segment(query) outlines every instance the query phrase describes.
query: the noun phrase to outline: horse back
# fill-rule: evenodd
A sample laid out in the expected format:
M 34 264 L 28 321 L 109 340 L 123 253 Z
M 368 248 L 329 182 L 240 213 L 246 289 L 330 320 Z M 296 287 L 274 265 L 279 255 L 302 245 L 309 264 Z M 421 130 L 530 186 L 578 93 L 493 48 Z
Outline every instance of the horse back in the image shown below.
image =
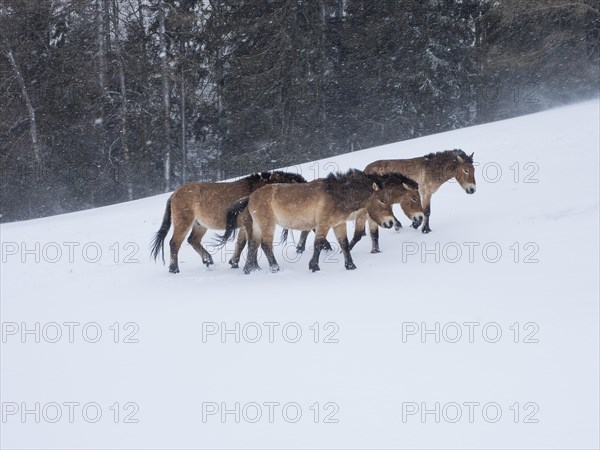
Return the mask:
M 264 186 L 251 194 L 248 207 L 254 220 L 261 221 L 274 221 L 281 226 L 293 229 L 308 230 L 315 227 L 319 212 L 323 207 L 323 198 L 320 194 L 320 183 L 311 182 L 299 184 L 275 184 Z
M 208 228 L 219 229 L 224 228 L 225 224 L 225 219 L 227 211 L 237 200 L 250 194 L 248 184 L 242 180 L 234 182 L 215 183 L 205 182 L 188 183 L 178 188 L 173 194 L 171 198 L 171 206 L 172 210 L 175 215 L 193 215 L 194 219 L 198 221 Z
M 365 173 L 382 175 L 389 173 L 400 173 L 412 179 L 421 185 L 426 179 L 426 167 L 424 163 L 425 161 L 423 157 L 416 157 L 418 158 L 402 159 L 379 160 L 371 163 L 365 167 Z

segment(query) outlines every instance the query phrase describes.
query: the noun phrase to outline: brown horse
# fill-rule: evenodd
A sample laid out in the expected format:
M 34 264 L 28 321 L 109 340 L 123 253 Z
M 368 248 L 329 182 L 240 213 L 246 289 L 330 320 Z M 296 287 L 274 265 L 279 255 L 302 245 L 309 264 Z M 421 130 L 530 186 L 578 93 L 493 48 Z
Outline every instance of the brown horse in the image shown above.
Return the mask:
M 399 204 L 406 215 L 412 222 L 413 228 L 418 228 L 421 224 L 424 218 L 424 213 L 418 192 L 405 189 L 397 189 L 391 188 L 389 194 L 390 203 Z M 379 228 L 376 222 L 371 219 L 365 210 L 361 210 L 357 215 L 355 222 L 355 228 L 354 235 L 349 244 L 350 251 L 362 237 L 366 235 L 365 230 L 366 223 L 368 223 L 372 244 L 372 249 L 371 253 L 379 253 Z M 296 248 L 298 253 L 302 253 L 305 249 L 306 242 L 309 231 L 303 231 L 300 237 Z M 401 226 L 399 221 L 395 219 L 396 226 Z M 331 250 L 331 246 L 325 246 L 324 249 Z
M 242 224 L 249 239 L 247 261 L 243 272 L 249 273 L 259 268 L 257 261 L 258 246 L 261 246 L 267 257 L 272 272 L 277 272 L 279 267 L 273 253 L 273 240 L 276 224 L 289 229 L 309 230 L 316 229 L 314 252 L 308 268 L 314 272 L 319 270 L 319 256 L 328 232 L 332 227 L 344 255 L 346 269 L 351 270 L 356 268 L 350 254 L 345 221 L 353 219 L 356 212 L 365 208 L 370 217 L 385 228 L 392 228 L 394 221 L 389 190 L 401 188 L 417 192 L 419 187 L 415 182 L 399 174 L 374 175 L 353 169 L 344 174 L 330 174 L 326 179 L 320 179 L 301 185 L 276 185 L 268 186 L 256 191 L 246 199 L 241 199 L 228 211 L 226 232 L 221 238 L 221 245 L 228 241 L 234 231 L 241 213 Z
M 383 160 L 376 161 L 368 165 L 365 169 L 365 173 L 382 174 L 394 172 L 400 172 L 416 181 L 419 185 L 421 200 L 425 213 L 425 217 L 422 228 L 423 233 L 430 233 L 429 221 L 431 210 L 431 196 L 438 190 L 441 185 L 452 178 L 456 179 L 467 194 L 473 194 L 476 190 L 476 185 L 473 162 L 473 153 L 469 155 L 459 149 L 427 154 L 423 157 L 409 159 Z
M 202 239 L 208 229 L 226 229 L 226 212 L 240 198 L 246 197 L 256 190 L 267 185 L 277 183 L 306 183 L 305 179 L 298 174 L 275 171 L 254 174 L 234 182 L 214 183 L 203 182 L 191 183 L 179 187 L 168 200 L 162 224 L 152 243 L 152 255 L 156 261 L 160 250 L 164 261 L 164 242 L 172 221 L 174 230 L 170 245 L 170 261 L 169 272 L 174 273 L 179 273 L 178 260 L 178 252 L 185 237 L 191 229 L 188 241 L 200 255 L 207 266 L 213 264 L 212 256 L 201 244 Z M 246 240 L 244 234 L 240 233 L 238 244 L 243 248 Z

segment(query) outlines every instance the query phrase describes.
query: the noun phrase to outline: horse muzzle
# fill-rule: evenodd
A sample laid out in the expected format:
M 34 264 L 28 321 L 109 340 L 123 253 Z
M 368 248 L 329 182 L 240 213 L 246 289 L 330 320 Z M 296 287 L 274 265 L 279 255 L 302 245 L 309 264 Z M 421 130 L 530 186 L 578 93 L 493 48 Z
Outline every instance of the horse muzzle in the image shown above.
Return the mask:
M 390 219 L 390 220 L 383 221 L 381 224 L 382 227 L 388 229 L 393 227 L 394 223 L 394 221 Z
M 470 185 L 465 188 L 465 192 L 468 194 L 472 194 L 476 192 L 476 186 L 474 185 Z

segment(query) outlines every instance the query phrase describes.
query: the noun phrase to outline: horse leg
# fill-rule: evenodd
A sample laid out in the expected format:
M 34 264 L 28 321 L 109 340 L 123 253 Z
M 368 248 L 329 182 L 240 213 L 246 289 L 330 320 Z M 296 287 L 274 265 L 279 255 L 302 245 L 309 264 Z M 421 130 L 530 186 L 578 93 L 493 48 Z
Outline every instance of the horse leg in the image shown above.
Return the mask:
M 329 228 L 325 227 L 322 228 L 318 227 L 315 231 L 316 234 L 315 239 L 314 249 L 313 256 L 309 263 L 309 269 L 314 272 L 320 270 L 319 261 L 320 253 L 324 245 L 324 242 L 327 242 L 326 238 Z
M 379 228 L 378 224 L 370 219 L 368 221 L 369 226 L 369 230 L 371 239 L 372 247 L 371 253 L 379 253 L 381 252 L 379 246 Z
M 209 252 L 201 245 L 201 241 L 207 230 L 207 228 L 197 223 L 194 223 L 191 234 L 188 238 L 188 242 L 201 257 L 203 262 L 207 267 L 214 264 L 213 259 Z
M 357 268 L 353 262 L 350 252 L 349 243 L 347 237 L 347 231 L 346 224 L 345 222 L 334 228 L 334 232 L 337 239 L 339 243 L 343 253 L 345 261 L 345 268 L 348 270 L 353 270 Z
M 258 250 L 260 245 L 261 237 L 261 233 L 257 226 L 253 222 L 249 213 L 244 216 L 243 223 L 244 230 L 248 241 L 248 248 L 246 262 L 243 273 L 248 274 L 256 270 L 260 270 L 257 259 Z
M 355 229 L 353 237 L 349 244 L 349 250 L 352 250 L 356 243 L 360 241 L 362 237 L 366 235 L 365 230 L 365 225 L 367 218 L 367 213 L 363 212 L 356 218 L 355 223 Z
M 402 227 L 402 225 L 398 218 L 395 218 L 395 223 L 394 227 L 395 231 L 400 231 Z
M 273 249 L 273 245 L 272 241 L 262 240 L 261 247 L 266 256 L 269 263 L 270 269 L 272 273 L 279 272 L 280 268 L 274 256 Z
M 262 232 L 261 247 L 267 258 L 272 273 L 278 272 L 280 268 L 274 256 L 273 249 L 273 242 L 276 225 L 274 221 L 268 220 L 261 228 Z
M 179 273 L 178 260 L 178 253 L 183 241 L 193 224 L 195 218 L 190 214 L 176 212 L 173 216 L 173 226 L 174 230 L 173 235 L 170 241 L 170 258 L 169 273 Z
M 271 272 L 279 272 L 279 265 L 273 253 L 273 240 L 275 236 L 275 217 L 267 217 L 261 224 L 261 236 L 262 234 L 260 245 L 267 258 Z
M 246 263 L 244 267 L 244 273 L 248 274 L 256 270 L 260 270 L 257 260 L 257 256 L 260 243 L 260 236 L 253 235 L 248 241 L 248 249 L 247 254 Z
M 236 242 L 234 253 L 233 257 L 229 261 L 231 268 L 239 268 L 239 262 L 241 254 L 247 242 L 247 236 L 245 230 L 241 229 Z
M 238 268 L 241 254 L 253 232 L 253 225 L 252 218 L 250 214 L 246 208 L 238 219 L 238 223 L 240 230 L 236 243 L 234 254 L 229 261 L 231 268 Z
M 322 249 L 328 252 L 333 251 L 333 249 L 331 246 L 331 245 L 325 237 L 320 244 Z M 316 235 L 316 230 L 314 230 L 315 232 Z
M 305 250 L 306 242 L 308 235 L 311 231 L 302 231 L 297 245 L 296 248 L 297 253 L 303 253 Z
M 425 192 L 422 197 L 422 202 L 424 213 L 424 218 L 422 226 L 422 233 L 428 233 L 432 231 L 429 225 L 429 221 L 431 209 L 430 205 L 431 203 L 431 194 Z
M 301 234 L 297 247 L 296 246 L 297 253 L 303 253 L 305 250 L 306 243 L 307 237 L 310 232 L 311 231 L 302 231 Z M 326 238 L 321 244 L 321 249 L 327 251 L 331 251 L 333 250 L 329 242 L 328 242 Z M 316 230 L 312 229 L 314 230 L 316 234 Z
M 248 241 L 248 250 L 246 263 L 244 267 L 244 274 L 248 274 L 256 270 L 260 270 L 257 260 L 257 255 L 259 246 L 259 242 L 257 242 L 253 239 Z

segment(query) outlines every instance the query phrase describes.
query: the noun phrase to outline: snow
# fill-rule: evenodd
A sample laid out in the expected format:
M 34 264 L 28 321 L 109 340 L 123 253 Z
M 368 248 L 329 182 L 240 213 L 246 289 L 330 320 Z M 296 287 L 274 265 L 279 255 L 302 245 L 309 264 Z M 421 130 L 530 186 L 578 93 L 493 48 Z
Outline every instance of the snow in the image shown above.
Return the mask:
M 326 175 L 331 169 L 361 168 L 375 159 L 409 157 L 455 147 L 476 155 L 477 194 L 467 195 L 454 183 L 445 184 L 433 197 L 430 235 L 405 227 L 399 232 L 380 230 L 381 254 L 371 255 L 369 239 L 363 239 L 352 252 L 358 270 L 345 271 L 339 253 L 323 254 L 320 273 L 308 272 L 309 250 L 295 263 L 293 247 L 276 247 L 281 273 L 270 274 L 261 255 L 262 272 L 247 275 L 226 265 L 234 244 L 214 254 L 215 264 L 208 270 L 187 243 L 180 253 L 181 274 L 171 275 L 166 267 L 149 259 L 149 242 L 159 227 L 168 195 L 59 216 L 2 225 L 1 303 L 2 335 L 1 372 L 2 448 L 599 448 L 599 339 L 598 234 L 599 100 L 356 152 L 297 167 L 306 178 Z M 239 333 L 221 334 L 223 327 L 233 331 L 239 322 Z

